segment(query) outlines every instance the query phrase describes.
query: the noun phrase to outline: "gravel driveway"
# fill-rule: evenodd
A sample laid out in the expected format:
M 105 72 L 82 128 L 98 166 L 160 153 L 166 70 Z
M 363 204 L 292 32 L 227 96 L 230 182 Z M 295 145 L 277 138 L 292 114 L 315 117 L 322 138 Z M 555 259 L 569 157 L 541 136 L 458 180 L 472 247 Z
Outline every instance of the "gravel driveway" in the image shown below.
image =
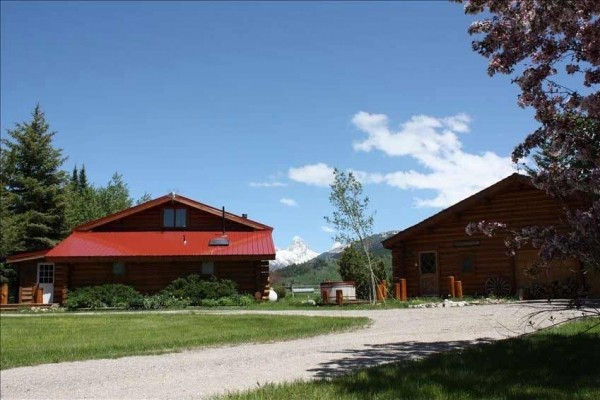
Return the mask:
M 504 304 L 446 308 L 402 309 L 371 311 L 288 311 L 271 313 L 340 316 L 367 316 L 375 322 L 368 328 L 356 331 L 274 343 L 237 345 L 153 356 L 136 356 L 117 359 L 61 363 L 11 369 L 1 372 L 1 397 L 7 399 L 47 399 L 100 398 L 104 399 L 177 398 L 204 398 L 232 391 L 251 389 L 269 382 L 279 382 L 320 377 L 329 377 L 362 367 L 406 359 L 421 357 L 434 352 L 457 348 L 479 342 L 505 338 L 532 330 L 525 316 L 546 305 Z M 549 325 L 548 314 L 544 313 L 535 320 L 535 326 Z M 553 312 L 554 318 L 568 318 L 576 311 Z

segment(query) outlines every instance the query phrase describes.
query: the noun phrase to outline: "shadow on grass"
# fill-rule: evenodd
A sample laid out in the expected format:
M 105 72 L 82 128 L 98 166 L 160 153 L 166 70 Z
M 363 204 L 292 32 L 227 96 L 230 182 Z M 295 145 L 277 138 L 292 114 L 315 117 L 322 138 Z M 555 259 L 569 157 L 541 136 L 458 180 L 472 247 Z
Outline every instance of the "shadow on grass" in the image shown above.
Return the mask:
M 344 358 L 322 365 L 313 371 L 320 378 L 329 378 L 383 362 L 396 362 L 392 364 L 367 369 L 336 379 L 318 382 L 328 386 L 336 392 L 358 398 L 463 398 L 467 399 L 494 398 L 525 399 L 552 398 L 564 398 L 595 399 L 600 398 L 600 335 L 596 332 L 566 336 L 553 334 L 533 335 L 490 343 L 460 342 L 438 343 L 397 343 L 373 346 L 363 350 L 346 352 Z M 411 359 L 432 355 L 418 362 Z M 452 350 L 442 354 L 430 354 L 447 350 Z
M 354 349 L 342 351 L 336 351 L 335 353 L 344 355 L 342 358 L 321 364 L 318 368 L 308 370 L 314 373 L 316 378 L 327 379 L 354 372 L 359 369 L 371 367 L 384 363 L 388 363 L 412 360 L 417 360 L 436 353 L 445 352 L 452 350 L 460 350 L 470 346 L 480 344 L 489 343 L 492 341 L 484 338 L 479 340 L 469 341 L 431 342 L 426 343 L 420 342 L 406 342 L 366 345 L 366 348 L 358 350 Z

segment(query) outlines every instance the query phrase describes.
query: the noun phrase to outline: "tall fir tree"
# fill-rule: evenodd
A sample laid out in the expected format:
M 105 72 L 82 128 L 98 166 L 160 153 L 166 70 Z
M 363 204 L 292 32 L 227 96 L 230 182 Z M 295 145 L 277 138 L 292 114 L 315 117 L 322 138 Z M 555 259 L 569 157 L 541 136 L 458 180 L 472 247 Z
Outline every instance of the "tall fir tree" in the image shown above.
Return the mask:
M 87 181 L 87 176 L 84 163 L 82 165 L 81 169 L 79 172 L 78 182 L 78 186 L 79 190 L 86 190 L 89 186 L 88 179 Z
M 1 140 L 2 186 L 2 211 L 3 215 L 2 230 L 7 229 L 2 235 L 4 240 L 8 233 L 8 241 L 2 245 L 3 252 L 32 251 L 50 248 L 65 236 L 66 230 L 64 185 L 66 181 L 65 173 L 60 170 L 64 160 L 61 149 L 54 148 L 52 142 L 55 132 L 51 132 L 41 108 L 38 104 L 33 111 L 31 121 L 16 124 L 15 129 L 7 129 L 8 137 Z

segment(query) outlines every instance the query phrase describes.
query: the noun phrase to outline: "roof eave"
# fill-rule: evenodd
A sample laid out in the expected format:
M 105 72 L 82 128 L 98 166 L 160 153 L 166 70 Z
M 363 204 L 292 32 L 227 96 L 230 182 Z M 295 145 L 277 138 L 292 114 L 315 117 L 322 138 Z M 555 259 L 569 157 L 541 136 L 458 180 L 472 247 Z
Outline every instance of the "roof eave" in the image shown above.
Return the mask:
M 401 242 L 411 236 L 420 233 L 421 231 L 438 223 L 442 220 L 449 214 L 463 211 L 463 210 L 476 204 L 481 200 L 491 195 L 494 195 L 503 189 L 516 182 L 533 185 L 529 177 L 517 173 L 513 173 L 507 177 L 484 189 L 435 214 L 416 224 L 405 229 L 381 242 L 384 248 L 391 250 L 397 243 Z

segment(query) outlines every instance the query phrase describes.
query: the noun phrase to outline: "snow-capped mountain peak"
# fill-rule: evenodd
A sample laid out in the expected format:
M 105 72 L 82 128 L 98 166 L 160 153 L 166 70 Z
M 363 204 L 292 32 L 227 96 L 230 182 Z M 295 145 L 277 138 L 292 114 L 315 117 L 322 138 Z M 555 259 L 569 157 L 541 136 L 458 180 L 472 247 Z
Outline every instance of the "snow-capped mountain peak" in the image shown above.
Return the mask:
M 274 270 L 285 267 L 292 264 L 302 263 L 310 260 L 318 256 L 319 254 L 309 249 L 307 245 L 302 238 L 298 236 L 294 236 L 290 245 L 285 249 L 276 249 L 276 260 L 270 261 L 270 266 L 271 270 Z

